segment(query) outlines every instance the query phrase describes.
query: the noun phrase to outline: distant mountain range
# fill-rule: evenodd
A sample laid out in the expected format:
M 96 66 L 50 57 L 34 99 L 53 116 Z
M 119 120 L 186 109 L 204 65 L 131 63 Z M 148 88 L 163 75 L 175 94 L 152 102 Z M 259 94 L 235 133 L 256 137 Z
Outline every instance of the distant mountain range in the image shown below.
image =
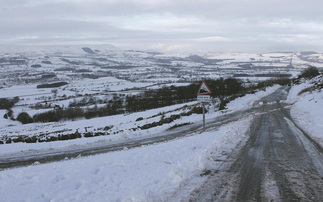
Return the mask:
M 24 45 L 2 46 L 0 48 L 0 53 L 4 54 L 5 53 L 53 53 L 74 54 L 91 54 L 104 53 L 112 51 L 118 51 L 123 50 L 115 46 L 107 44 L 103 45 L 59 45 L 37 46 L 22 46 Z

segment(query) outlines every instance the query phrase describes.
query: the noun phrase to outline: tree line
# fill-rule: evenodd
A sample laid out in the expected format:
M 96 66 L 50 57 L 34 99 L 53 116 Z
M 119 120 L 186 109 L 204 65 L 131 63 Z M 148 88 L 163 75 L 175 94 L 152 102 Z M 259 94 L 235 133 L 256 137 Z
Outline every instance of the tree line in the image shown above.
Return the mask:
M 63 120 L 74 120 L 80 118 L 85 118 L 90 119 L 90 118 L 107 116 L 119 114 L 136 112 L 178 104 L 196 100 L 197 92 L 201 82 L 197 82 L 186 86 L 172 86 L 154 90 L 149 90 L 137 95 L 122 96 L 116 95 L 110 100 L 103 106 L 98 107 L 97 104 L 101 104 L 103 100 L 90 98 L 85 98 L 79 102 L 73 101 L 68 108 L 52 110 L 34 115 L 32 118 L 24 114 L 23 119 L 19 120 L 23 123 L 35 122 L 55 122 Z M 221 99 L 220 109 L 224 108 L 226 103 L 235 98 L 243 95 L 256 89 L 271 85 L 275 83 L 285 84 L 289 82 L 289 80 L 275 80 L 264 82 L 250 88 L 245 88 L 242 83 L 242 81 L 234 78 L 229 78 L 225 79 L 221 78 L 216 80 L 206 80 L 206 82 L 210 88 L 213 97 L 217 97 Z M 84 108 L 85 102 L 91 103 L 92 107 Z
M 99 99 L 95 99 L 91 97 L 82 99 L 79 102 L 75 101 L 71 102 L 68 108 L 62 109 L 51 110 L 47 112 L 37 114 L 30 118 L 26 112 L 22 116 L 18 116 L 20 121 L 23 123 L 38 122 L 55 122 L 63 120 L 73 120 L 84 117 L 88 119 L 96 117 L 100 117 L 141 111 L 168 106 L 196 100 L 197 91 L 201 82 L 197 82 L 190 85 L 177 87 L 175 86 L 166 87 L 154 90 L 149 90 L 137 95 L 129 95 L 125 97 L 116 95 L 108 103 L 104 102 Z M 222 78 L 217 80 L 208 80 L 206 81 L 212 92 L 214 97 L 229 96 L 245 90 L 241 81 L 233 78 L 223 79 Z M 86 103 L 92 104 L 92 107 L 83 108 Z M 104 106 L 97 107 L 97 104 L 101 104 L 106 103 Z

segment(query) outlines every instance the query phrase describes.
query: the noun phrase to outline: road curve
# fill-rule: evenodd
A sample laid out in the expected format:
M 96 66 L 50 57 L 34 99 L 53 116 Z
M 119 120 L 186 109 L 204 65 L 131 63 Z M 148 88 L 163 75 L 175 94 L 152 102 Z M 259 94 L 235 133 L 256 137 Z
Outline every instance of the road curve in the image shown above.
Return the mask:
M 224 170 L 211 172 L 209 177 L 203 186 L 196 190 L 190 197 L 191 201 L 239 201 L 243 202 L 252 201 L 323 201 L 323 154 L 322 149 L 297 127 L 292 120 L 289 113 L 289 107 L 279 101 L 286 99 L 287 93 L 283 92 L 288 89 L 281 89 L 275 93 L 260 100 L 257 104 L 262 104 L 262 108 L 259 112 L 250 128 L 249 134 L 249 139 L 244 147 L 232 157 L 231 162 L 227 164 Z

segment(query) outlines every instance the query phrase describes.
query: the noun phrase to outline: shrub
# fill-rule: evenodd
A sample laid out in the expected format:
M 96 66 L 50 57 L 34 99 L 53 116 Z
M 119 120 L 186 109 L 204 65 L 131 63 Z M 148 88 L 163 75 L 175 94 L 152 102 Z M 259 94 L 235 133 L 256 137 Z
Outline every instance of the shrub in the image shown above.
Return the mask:
M 308 92 L 312 92 L 314 88 L 313 87 L 310 87 L 306 88 L 302 90 L 298 93 L 298 96 L 304 93 Z
M 0 98 L 0 109 L 9 109 L 15 105 L 15 104 L 14 100 L 5 98 Z
M 69 140 L 70 139 L 70 135 L 68 134 L 64 135 L 66 134 L 61 134 L 63 135 L 58 135 L 58 140 Z
M 203 114 L 203 107 L 199 106 L 195 107 L 190 111 L 193 113 L 199 114 Z M 205 113 L 207 113 L 207 109 L 205 109 Z
M 108 133 L 99 132 L 95 132 L 93 136 L 99 136 L 108 135 Z
M 70 134 L 69 138 L 70 136 L 70 140 L 71 139 L 81 138 L 82 137 L 81 134 L 77 133 L 73 133 L 75 134 Z
M 145 118 L 142 117 L 140 117 L 136 119 L 136 122 L 139 121 L 143 120 Z
M 3 118 L 8 119 L 10 118 L 12 120 L 16 120 L 14 118 L 13 111 L 10 109 L 7 110 L 9 111 L 5 114 L 4 114 Z
M 28 143 L 36 143 L 37 141 L 37 137 L 35 136 L 31 136 L 33 137 L 29 137 L 25 139 L 25 142 Z
M 21 136 L 19 136 L 15 138 L 12 138 L 12 140 L 14 143 L 23 142 L 24 142 L 24 138 Z
M 220 98 L 219 110 L 224 110 L 226 105 L 228 102 L 227 100 L 221 99 Z
M 21 122 L 23 124 L 33 123 L 33 119 L 31 118 L 27 112 L 23 112 L 21 113 L 17 116 L 17 120 Z
M 309 67 L 300 74 L 299 78 L 311 79 L 312 78 L 320 74 L 319 73 L 319 72 L 317 68 L 313 66 L 311 66 Z
M 112 129 L 113 128 L 112 124 L 111 126 L 105 126 L 103 130 L 107 131 L 108 130 Z
M 58 139 L 58 137 L 52 136 L 50 136 L 49 140 L 52 141 L 57 141 Z
M 85 133 L 84 132 L 84 137 L 93 137 L 93 133 L 89 132 Z
M 59 87 L 69 84 L 66 82 L 55 82 L 57 83 L 43 84 L 37 85 L 37 88 L 50 88 Z

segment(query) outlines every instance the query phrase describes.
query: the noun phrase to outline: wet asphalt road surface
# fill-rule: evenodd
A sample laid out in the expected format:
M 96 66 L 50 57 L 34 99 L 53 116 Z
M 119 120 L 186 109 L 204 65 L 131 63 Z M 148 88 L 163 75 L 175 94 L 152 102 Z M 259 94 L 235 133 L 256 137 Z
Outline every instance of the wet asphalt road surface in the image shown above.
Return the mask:
M 243 202 L 252 201 L 314 201 L 318 202 L 323 201 L 323 154 L 322 149 L 294 124 L 289 113 L 289 105 L 280 102 L 286 99 L 288 87 L 283 88 L 264 98 L 255 104 L 263 106 L 259 110 L 259 115 L 256 115 L 248 133 L 249 139 L 244 147 L 233 155 L 231 161 L 226 164 L 223 169 L 210 172 L 208 179 L 203 186 L 193 192 L 190 198 L 193 201 L 239 201 Z

